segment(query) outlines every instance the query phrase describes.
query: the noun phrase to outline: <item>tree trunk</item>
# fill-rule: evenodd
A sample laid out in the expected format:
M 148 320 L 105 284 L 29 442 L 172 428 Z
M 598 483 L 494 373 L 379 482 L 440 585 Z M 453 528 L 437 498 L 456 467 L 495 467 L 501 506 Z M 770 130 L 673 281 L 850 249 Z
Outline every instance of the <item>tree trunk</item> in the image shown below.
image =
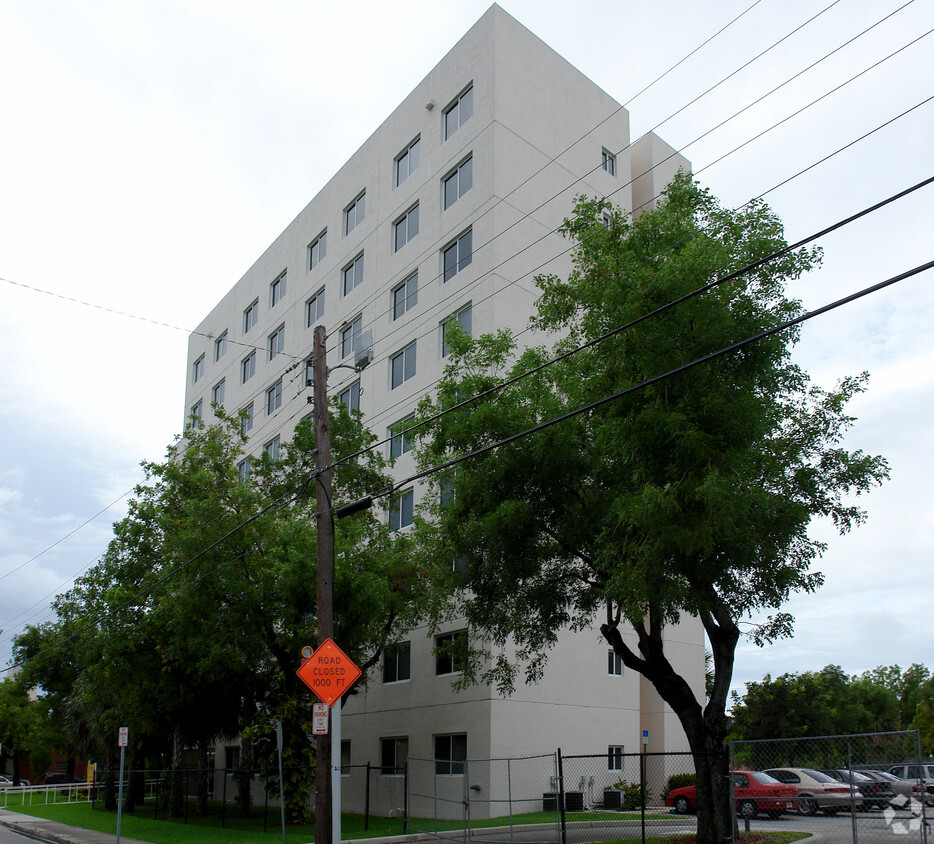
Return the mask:
M 184 803 L 187 796 L 184 793 L 184 778 L 182 770 L 183 760 L 183 744 L 180 734 L 176 731 L 173 738 L 173 752 L 171 770 L 169 812 L 172 817 L 184 817 Z
M 254 751 L 252 738 L 241 738 L 240 767 L 236 773 L 237 791 L 237 802 L 239 817 L 248 819 L 251 815 L 252 797 L 252 785 L 254 758 Z
M 206 817 L 208 814 L 208 801 L 210 782 L 210 778 L 213 773 L 208 767 L 209 757 L 208 753 L 209 747 L 207 740 L 200 740 L 198 746 L 197 798 L 197 804 L 196 813 L 198 817 Z

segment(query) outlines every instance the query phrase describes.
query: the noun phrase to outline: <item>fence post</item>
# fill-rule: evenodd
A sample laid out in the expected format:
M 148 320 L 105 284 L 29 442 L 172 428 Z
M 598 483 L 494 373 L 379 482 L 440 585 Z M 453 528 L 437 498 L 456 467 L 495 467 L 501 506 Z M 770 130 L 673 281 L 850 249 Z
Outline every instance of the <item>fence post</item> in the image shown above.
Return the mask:
M 855 802 L 855 796 L 856 786 L 853 779 L 852 754 L 852 742 L 848 738 L 847 743 L 847 764 L 850 792 L 850 808 L 852 832 L 853 843 L 858 844 L 858 832 Z
M 409 777 L 408 766 L 408 759 L 406 759 L 406 763 L 404 767 L 404 777 L 403 814 L 403 834 L 407 834 L 408 810 Z
M 646 794 L 646 760 L 647 746 L 643 743 L 639 757 L 640 761 L 640 802 L 641 806 L 640 810 L 641 818 L 641 843 L 645 844 L 646 840 L 645 814 Z
M 558 791 L 557 796 L 560 820 L 561 844 L 568 844 L 567 839 L 567 833 L 565 809 L 565 797 L 563 767 L 563 762 L 560 747 L 557 751 L 558 781 Z
M 226 766 L 223 770 L 222 804 L 221 811 L 221 823 L 222 829 L 225 828 L 226 804 L 227 780 L 228 776 Z
M 512 799 L 511 778 L 511 759 L 507 758 L 507 791 L 509 814 L 510 836 L 510 842 L 513 842 L 514 832 L 513 809 Z M 490 778 L 492 784 L 492 775 Z
M 469 836 L 470 812 L 470 807 L 468 764 L 465 759 L 462 775 L 462 815 L 463 837 L 464 844 L 467 844 Z M 455 764 L 452 760 L 451 765 L 451 772 L 453 773 Z
M 371 764 L 368 760 L 366 767 L 365 796 L 364 828 L 367 831 L 369 827 L 370 797 L 370 786 Z
M 267 832 L 268 816 L 269 783 L 269 770 L 267 766 L 264 778 L 264 824 L 263 829 L 264 833 Z
M 731 821 L 730 825 L 731 833 L 731 843 L 735 844 L 738 836 L 738 817 L 735 810 L 735 781 L 732 773 L 735 768 L 734 743 L 730 740 L 727 744 L 729 787 L 729 796 L 731 816 Z M 744 831 L 750 831 L 749 820 L 745 818 Z
M 922 844 L 927 844 L 927 829 L 926 806 L 928 792 L 926 790 L 926 777 L 920 779 L 921 790 L 920 794 L 921 810 L 921 840 Z M 916 729 L 915 732 L 916 755 L 920 773 L 926 769 L 920 768 L 922 757 L 920 738 L 920 731 Z
M 187 825 L 188 819 L 190 784 L 190 772 L 186 769 L 185 776 L 184 808 L 184 823 Z

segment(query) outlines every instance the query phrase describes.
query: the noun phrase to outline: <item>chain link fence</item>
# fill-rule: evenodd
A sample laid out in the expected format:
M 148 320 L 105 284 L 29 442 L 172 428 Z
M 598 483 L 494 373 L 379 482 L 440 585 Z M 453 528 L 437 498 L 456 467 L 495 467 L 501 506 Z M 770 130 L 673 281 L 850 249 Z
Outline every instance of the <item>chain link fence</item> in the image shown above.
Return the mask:
M 695 767 L 691 753 L 627 753 L 612 747 L 605 753 L 565 755 L 560 749 L 550 754 L 517 758 L 456 759 L 408 758 L 403 767 L 387 768 L 372 763 L 342 766 L 341 799 L 343 813 L 361 816 L 367 829 L 372 818 L 403 818 L 405 832 L 461 840 L 482 837 L 485 844 L 512 844 L 532 827 L 536 844 L 558 844 L 687 836 L 696 832 Z M 922 759 L 917 731 L 822 737 L 732 742 L 716 768 L 729 770 L 731 801 L 735 809 L 734 842 L 745 834 L 779 830 L 814 835 L 827 844 L 928 844 L 929 819 L 934 815 L 934 763 Z M 156 818 L 181 809 L 186 819 L 195 817 L 200 803 L 223 821 L 236 817 L 247 793 L 255 816 L 263 815 L 265 829 L 278 829 L 278 773 L 277 769 L 213 769 L 205 770 L 127 772 L 128 785 L 135 778 L 140 802 L 155 807 Z M 102 800 L 108 788 L 101 770 L 95 783 L 83 787 L 93 801 Z
M 927 844 L 930 818 L 934 815 L 934 764 L 923 764 L 917 731 L 733 742 L 730 746 L 733 794 L 743 829 L 779 828 L 819 835 L 825 841 L 858 844 Z M 789 800 L 782 806 L 774 784 L 763 780 L 762 773 L 784 785 Z

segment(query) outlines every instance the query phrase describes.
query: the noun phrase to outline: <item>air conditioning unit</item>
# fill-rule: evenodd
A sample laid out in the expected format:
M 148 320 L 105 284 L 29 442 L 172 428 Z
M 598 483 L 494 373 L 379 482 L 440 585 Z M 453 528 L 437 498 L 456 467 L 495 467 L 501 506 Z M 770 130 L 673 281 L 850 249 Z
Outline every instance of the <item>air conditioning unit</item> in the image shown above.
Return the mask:
M 354 339 L 354 366 L 360 371 L 373 361 L 372 334 L 372 330 L 368 329 L 359 333 Z

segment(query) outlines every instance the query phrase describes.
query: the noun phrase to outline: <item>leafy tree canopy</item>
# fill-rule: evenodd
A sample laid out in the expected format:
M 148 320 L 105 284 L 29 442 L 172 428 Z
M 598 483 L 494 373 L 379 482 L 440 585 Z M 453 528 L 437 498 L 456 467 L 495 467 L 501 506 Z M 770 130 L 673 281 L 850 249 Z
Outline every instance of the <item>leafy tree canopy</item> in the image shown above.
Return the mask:
M 453 356 L 435 397 L 421 403 L 422 419 L 587 342 L 594 345 L 425 426 L 420 436 L 419 458 L 427 468 L 632 387 L 627 395 L 472 459 L 440 480 L 420 533 L 429 559 L 457 562 L 458 610 L 487 637 L 497 658 L 474 663 L 475 675 L 509 689 L 517 664 L 504 656 L 513 646 L 534 679 L 560 630 L 602 622 L 602 633 L 627 666 L 646 676 L 679 717 L 694 751 L 700 787 L 699 837 L 720 840 L 728 833 L 727 797 L 713 794 L 723 777 L 703 777 L 703 754 L 720 749 L 727 730 L 725 711 L 740 620 L 756 612 L 773 612 L 757 634 L 762 641 L 790 633 L 791 618 L 779 610 L 791 593 L 816 589 L 823 580 L 811 567 L 824 548 L 806 533 L 812 517 L 827 516 L 844 532 L 865 517 L 851 498 L 887 477 L 884 460 L 842 447 L 841 439 L 853 420 L 845 412 L 847 401 L 865 387 L 866 375 L 846 378 L 830 391 L 814 386 L 790 357 L 798 330 L 786 330 L 673 377 L 638 385 L 801 314 L 800 303 L 785 296 L 785 285 L 818 265 L 818 250 L 794 250 L 597 343 L 599 337 L 730 273 L 786 247 L 780 221 L 761 201 L 731 212 L 685 175 L 679 175 L 657 208 L 632 221 L 602 200 L 581 199 L 561 231 L 574 243 L 574 269 L 568 278 L 538 278 L 542 293 L 533 327 L 562 336 L 552 349 L 531 348 L 519 355 L 513 338 L 505 332 L 473 339 L 451 329 Z M 715 675 L 709 702 L 676 671 L 667 654 L 664 630 L 686 613 L 700 618 L 710 643 Z M 621 633 L 627 626 L 636 633 L 637 647 L 628 646 Z M 710 810 L 715 798 L 721 806 L 715 830 Z

